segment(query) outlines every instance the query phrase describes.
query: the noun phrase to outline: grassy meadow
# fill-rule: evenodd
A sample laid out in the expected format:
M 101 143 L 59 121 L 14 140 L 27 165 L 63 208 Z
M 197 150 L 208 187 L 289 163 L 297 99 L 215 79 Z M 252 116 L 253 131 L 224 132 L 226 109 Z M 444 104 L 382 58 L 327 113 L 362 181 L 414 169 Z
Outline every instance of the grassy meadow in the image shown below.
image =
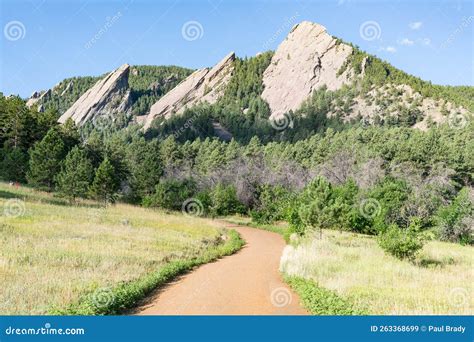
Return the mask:
M 431 241 L 426 244 L 421 252 L 413 262 L 399 260 L 385 253 L 378 245 L 375 237 L 353 233 L 325 230 L 319 240 L 319 232 L 300 241 L 293 241 L 292 245 L 287 246 L 282 256 L 280 268 L 284 275 L 312 280 L 321 288 L 331 290 L 342 298 L 346 299 L 355 306 L 371 314 L 392 315 L 454 314 L 469 315 L 474 314 L 473 279 L 473 267 L 474 255 L 472 247 L 437 241 Z
M 64 201 L 49 194 L 7 184 L 0 182 L 0 288 L 0 314 L 45 314 L 53 308 L 62 308 L 79 299 L 83 294 L 104 288 L 110 288 L 121 282 L 135 280 L 174 261 L 199 257 L 215 246 L 221 244 L 223 231 L 213 221 L 120 204 L 103 208 L 92 202 L 84 202 L 76 206 L 70 206 Z

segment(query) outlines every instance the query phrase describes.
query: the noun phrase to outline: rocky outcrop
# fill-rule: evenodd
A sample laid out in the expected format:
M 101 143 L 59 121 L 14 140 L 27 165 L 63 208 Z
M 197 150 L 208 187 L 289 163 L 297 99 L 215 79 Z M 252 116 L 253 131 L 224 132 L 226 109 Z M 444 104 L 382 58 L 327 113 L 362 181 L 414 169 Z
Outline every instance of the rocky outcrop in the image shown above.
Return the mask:
M 297 110 L 313 91 L 325 85 L 328 90 L 337 90 L 344 84 L 350 82 L 350 69 L 338 76 L 338 72 L 352 51 L 350 46 L 342 43 L 327 33 L 325 28 L 321 25 L 305 21 L 299 24 L 295 25 L 285 40 L 280 44 L 263 76 L 264 90 L 261 97 L 269 104 L 273 117 L 279 117 L 290 110 Z
M 64 95 L 72 90 L 73 86 L 73 82 L 71 81 L 70 81 L 65 88 L 61 93 L 60 96 L 64 96 Z
M 38 104 L 38 108 L 37 110 L 41 112 L 45 109 L 41 107 L 44 107 L 41 105 L 42 101 L 49 99 L 51 96 L 51 89 L 48 89 L 50 90 L 40 92 L 36 91 L 33 93 L 27 101 L 26 104 L 29 107 L 31 107 L 37 104 Z M 43 109 L 43 110 L 39 110 L 42 109 Z
M 143 119 L 137 119 L 137 122 L 144 122 L 144 129 L 148 129 L 155 118 L 160 117 L 168 118 L 175 113 L 181 113 L 186 107 L 190 107 L 201 102 L 215 103 L 223 91 L 231 76 L 233 68 L 233 62 L 235 58 L 234 51 L 228 55 L 212 68 L 205 68 L 197 70 L 156 102 L 151 108 L 149 114 Z
M 99 81 L 82 95 L 58 120 L 60 123 L 64 123 L 70 118 L 79 126 L 98 117 L 105 116 L 113 118 L 115 114 L 126 112 L 130 107 L 130 91 L 128 85 L 128 79 L 130 67 L 127 63 L 120 67 Z

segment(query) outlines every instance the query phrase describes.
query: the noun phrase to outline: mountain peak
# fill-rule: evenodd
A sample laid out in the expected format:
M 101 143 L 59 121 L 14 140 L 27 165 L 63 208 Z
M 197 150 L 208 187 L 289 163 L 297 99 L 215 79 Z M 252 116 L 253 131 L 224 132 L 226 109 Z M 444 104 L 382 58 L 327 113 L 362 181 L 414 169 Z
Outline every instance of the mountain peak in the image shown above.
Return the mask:
M 233 68 L 233 62 L 235 59 L 235 53 L 231 52 L 213 67 L 200 69 L 195 71 L 177 86 L 161 98 L 152 106 L 148 115 L 144 121 L 144 128 L 148 129 L 151 125 L 154 119 L 161 116 L 168 118 L 173 114 L 182 112 L 186 108 L 201 102 L 207 102 L 211 104 L 215 102 L 222 93 L 225 86 L 230 79 Z
M 292 28 L 289 34 L 293 33 L 295 31 L 312 30 L 316 30 L 320 32 L 325 32 L 327 31 L 325 27 L 322 25 L 314 22 L 306 21 L 302 21 L 302 22 L 295 24 Z
M 298 109 L 305 100 L 311 95 L 313 91 L 323 86 L 330 90 L 336 90 L 349 81 L 346 74 L 338 75 L 338 71 L 352 52 L 352 48 L 348 45 L 340 43 L 337 39 L 328 34 L 324 26 L 308 21 L 304 21 L 294 26 L 286 38 L 278 47 L 269 66 L 265 71 L 263 76 L 264 90 L 261 97 L 269 104 L 273 117 L 278 117 L 289 111 Z
M 58 120 L 62 124 L 70 118 L 79 126 L 90 120 L 94 120 L 97 116 L 110 116 L 116 113 L 124 112 L 128 109 L 130 100 L 130 92 L 128 88 L 128 79 L 130 68 L 130 64 L 124 64 L 111 72 L 104 78 L 96 82 L 94 86 L 85 92 Z M 117 102 L 120 105 L 116 106 Z

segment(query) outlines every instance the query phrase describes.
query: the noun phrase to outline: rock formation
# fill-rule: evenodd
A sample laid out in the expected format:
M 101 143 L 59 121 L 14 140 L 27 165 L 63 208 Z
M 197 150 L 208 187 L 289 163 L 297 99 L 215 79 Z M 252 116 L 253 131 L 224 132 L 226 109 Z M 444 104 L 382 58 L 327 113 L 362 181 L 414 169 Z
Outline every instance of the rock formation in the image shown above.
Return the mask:
M 305 21 L 299 24 L 295 25 L 285 40 L 280 44 L 263 76 L 264 90 L 261 97 L 269 104 L 273 117 L 278 117 L 289 111 L 298 109 L 305 100 L 317 89 L 324 85 L 330 90 L 337 90 L 344 84 L 349 82 L 348 78 L 350 70 L 338 76 L 338 72 L 352 51 L 350 46 L 342 43 L 327 33 L 325 28 L 321 25 Z
M 58 120 L 61 123 L 65 123 L 70 117 L 79 127 L 89 120 L 93 120 L 97 117 L 105 116 L 113 118 L 113 115 L 126 112 L 130 106 L 130 91 L 128 85 L 128 78 L 130 68 L 128 64 L 125 64 L 120 67 L 99 81 L 82 95 Z
M 167 118 L 176 113 L 182 112 L 186 107 L 190 107 L 200 102 L 215 103 L 224 90 L 225 86 L 230 79 L 233 68 L 233 63 L 235 56 L 233 51 L 212 68 L 205 68 L 197 70 L 156 102 L 151 108 L 149 114 L 143 119 L 137 119 L 137 122 L 144 122 L 144 129 L 148 129 L 155 118 L 162 116 Z
M 41 104 L 42 101 L 49 98 L 51 95 L 51 89 L 48 89 L 50 90 L 40 92 L 36 91 L 33 93 L 27 101 L 26 104 L 29 107 L 31 107 L 38 103 L 38 109 L 36 109 L 40 112 L 43 111 L 43 107 Z

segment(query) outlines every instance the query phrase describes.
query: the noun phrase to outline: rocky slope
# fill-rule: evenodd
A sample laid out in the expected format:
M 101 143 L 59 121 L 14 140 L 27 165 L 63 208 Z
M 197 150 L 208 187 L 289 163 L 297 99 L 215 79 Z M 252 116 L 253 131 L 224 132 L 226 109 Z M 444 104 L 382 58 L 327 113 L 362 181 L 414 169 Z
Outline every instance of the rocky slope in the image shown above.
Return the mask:
M 278 117 L 289 111 L 298 109 L 305 100 L 311 95 L 313 91 L 325 85 L 328 90 L 337 90 L 344 84 L 349 83 L 350 69 L 338 76 L 338 72 L 352 51 L 350 46 L 342 43 L 327 33 L 326 28 L 318 24 L 305 21 L 299 24 L 295 25 L 287 37 L 278 47 L 269 66 L 264 73 L 263 80 L 265 88 L 261 96 L 269 104 L 273 117 Z
M 242 76 L 233 52 L 226 56 L 212 68 L 205 68 L 194 71 L 178 67 L 137 66 L 132 68 L 124 65 L 105 76 L 67 79 L 47 91 L 35 92 L 26 104 L 41 111 L 56 107 L 61 115 L 59 123 L 71 118 L 80 126 L 96 117 L 106 115 L 114 120 L 118 114 L 125 114 L 147 130 L 156 118 L 169 118 L 183 113 L 185 109 L 203 102 L 215 104 L 222 95 L 238 83 L 234 103 L 240 106 L 242 117 L 248 116 L 249 106 L 253 102 L 253 115 L 257 115 L 254 108 L 264 108 L 258 101 L 268 104 L 272 120 L 292 111 L 296 112 L 318 92 L 329 92 L 332 99 L 326 116 L 335 116 L 346 122 L 359 120 L 368 124 L 384 124 L 409 126 L 424 129 L 431 124 L 449 121 L 452 116 L 469 116 L 469 110 L 474 111 L 474 101 L 468 99 L 474 91 L 452 87 L 436 86 L 407 74 L 372 56 L 332 36 L 319 24 L 305 21 L 294 26 L 286 38 L 279 46 L 271 58 L 270 63 L 259 69 L 250 69 Z M 223 130 L 230 128 L 217 122 Z M 268 111 L 262 117 L 267 117 Z M 244 63 L 244 59 L 238 61 Z
M 235 58 L 235 53 L 231 52 L 212 68 L 204 68 L 195 71 L 176 87 L 170 91 L 151 107 L 149 114 L 144 118 L 138 118 L 138 122 L 144 122 L 144 129 L 148 129 L 151 125 L 154 119 L 160 116 L 168 118 L 174 114 L 182 112 L 186 107 L 190 107 L 200 102 L 207 102 L 211 104 L 217 101 L 217 100 L 222 93 L 227 83 L 230 79 L 233 67 L 232 63 Z
M 33 107 L 31 106 L 37 105 L 37 111 L 42 112 L 44 111 L 44 106 L 43 108 L 42 102 L 46 101 L 50 99 L 52 93 L 51 89 L 46 90 L 48 91 L 41 91 L 43 92 L 35 91 L 27 101 L 26 104 L 29 107 Z
M 130 98 L 130 91 L 128 87 L 128 79 L 130 67 L 127 63 L 120 67 L 99 81 L 91 88 L 82 95 L 58 120 L 61 123 L 65 123 L 70 117 L 79 127 L 88 121 L 103 116 L 114 118 L 115 114 L 120 113 L 126 113 L 129 108 L 131 103 Z

